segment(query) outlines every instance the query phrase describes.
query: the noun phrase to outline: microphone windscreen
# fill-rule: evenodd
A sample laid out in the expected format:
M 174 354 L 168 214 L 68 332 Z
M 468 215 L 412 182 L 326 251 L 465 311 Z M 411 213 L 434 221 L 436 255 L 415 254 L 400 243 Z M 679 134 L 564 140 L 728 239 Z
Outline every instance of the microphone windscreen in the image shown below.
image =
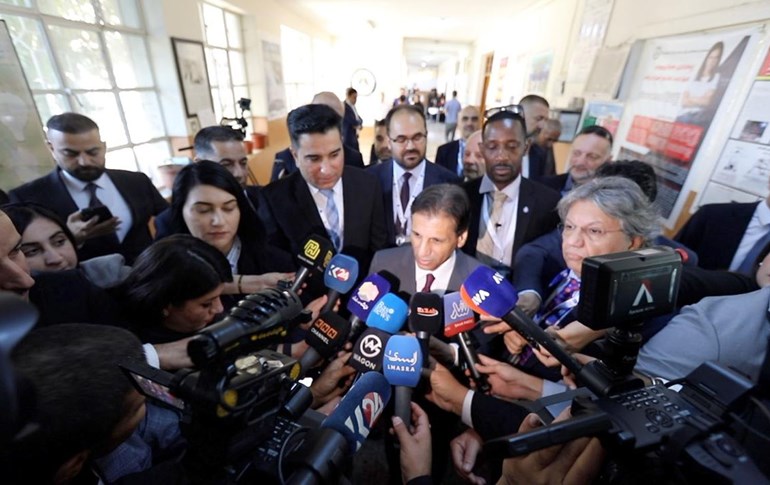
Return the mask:
M 381 330 L 373 328 L 366 328 L 354 345 L 351 357 L 348 361 L 348 365 L 360 372 L 376 371 L 377 372 L 381 370 L 382 366 L 384 348 L 391 335 Z
M 400 298 L 392 293 L 387 293 L 376 303 L 366 319 L 367 326 L 379 329 L 389 333 L 394 334 L 401 330 L 406 320 L 408 312 L 408 305 Z
M 409 327 L 412 332 L 426 332 L 431 335 L 436 335 L 441 332 L 443 320 L 443 306 L 441 296 L 433 293 L 419 292 L 413 295 L 410 301 L 409 316 Z
M 459 292 L 444 294 L 443 300 L 444 306 L 444 335 L 447 337 L 452 337 L 462 332 L 466 332 L 472 330 L 476 325 L 475 317 L 472 310 L 463 300 Z
M 416 337 L 404 335 L 394 335 L 387 342 L 383 359 L 383 374 L 390 384 L 396 386 L 416 387 L 419 382 L 423 365 L 423 358 L 419 342 Z
M 342 345 L 347 340 L 351 327 L 350 322 L 332 311 L 328 311 L 320 315 L 313 323 L 309 329 L 305 340 L 307 344 L 318 352 L 322 357 L 327 358 L 331 357 Z
M 390 284 L 381 276 L 377 274 L 371 274 L 365 278 L 348 302 L 347 308 L 351 313 L 362 321 L 366 321 L 375 303 L 384 295 L 390 291 Z
M 328 289 L 337 291 L 340 294 L 345 294 L 349 292 L 355 284 L 358 277 L 358 270 L 359 266 L 357 260 L 349 256 L 342 254 L 336 254 L 329 263 L 324 274 L 324 284 Z
M 307 237 L 303 242 L 299 253 L 297 257 L 300 266 L 304 267 L 312 271 L 319 272 L 323 272 L 329 262 L 334 254 L 334 248 L 331 242 L 327 238 L 314 234 Z
M 479 266 L 467 277 L 461 288 L 461 297 L 469 307 L 478 313 L 501 318 L 512 310 L 518 300 L 518 296 L 512 284 L 504 278 L 501 274 L 486 266 Z
M 322 423 L 321 427 L 335 430 L 344 436 L 349 445 L 349 451 L 351 455 L 361 447 L 375 423 L 382 413 L 391 396 L 391 387 L 385 377 L 375 372 L 367 372 L 351 387 L 335 409 Z

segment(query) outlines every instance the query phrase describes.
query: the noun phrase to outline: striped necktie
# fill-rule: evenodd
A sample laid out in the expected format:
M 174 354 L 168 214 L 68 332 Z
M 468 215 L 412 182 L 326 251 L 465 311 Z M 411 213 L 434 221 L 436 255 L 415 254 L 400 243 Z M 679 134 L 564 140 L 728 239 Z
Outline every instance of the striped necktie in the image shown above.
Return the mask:
M 320 192 L 326 197 L 327 201 L 325 209 L 325 213 L 328 225 L 328 231 L 330 234 L 332 243 L 334 244 L 335 249 L 340 250 L 340 246 L 341 240 L 340 235 L 339 214 L 334 199 L 334 189 L 320 189 Z

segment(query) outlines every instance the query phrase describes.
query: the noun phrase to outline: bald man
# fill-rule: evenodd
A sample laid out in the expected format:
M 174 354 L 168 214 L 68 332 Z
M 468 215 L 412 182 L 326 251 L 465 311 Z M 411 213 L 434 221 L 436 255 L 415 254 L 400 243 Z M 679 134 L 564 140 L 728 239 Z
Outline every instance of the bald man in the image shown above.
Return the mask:
M 459 176 L 463 176 L 463 160 L 467 141 L 470 135 L 481 129 L 481 116 L 479 110 L 476 106 L 466 106 L 460 112 L 458 119 L 458 123 L 461 129 L 461 138 L 447 143 L 438 147 L 435 163 L 445 168 Z
M 273 182 L 297 171 L 296 162 L 288 147 L 284 150 L 276 153 L 270 182 Z M 344 117 L 345 111 L 343 104 L 335 93 L 324 91 L 316 94 L 313 98 L 310 104 L 323 104 L 329 106 L 342 117 Z M 357 149 L 352 147 L 345 143 L 343 146 L 345 165 L 354 166 L 360 168 L 364 168 L 364 162 L 361 154 Z M 339 130 L 342 131 L 341 125 Z

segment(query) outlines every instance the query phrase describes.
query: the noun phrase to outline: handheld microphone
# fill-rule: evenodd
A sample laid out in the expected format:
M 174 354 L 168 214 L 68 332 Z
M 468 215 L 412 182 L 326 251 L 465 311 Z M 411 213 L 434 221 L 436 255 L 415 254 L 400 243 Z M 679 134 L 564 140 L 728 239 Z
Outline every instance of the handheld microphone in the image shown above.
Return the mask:
M 383 352 L 388 340 L 391 338 L 391 334 L 382 330 L 374 328 L 366 328 L 354 345 L 351 357 L 348 361 L 348 365 L 360 372 L 366 372 L 373 371 L 378 372 L 382 369 L 383 356 Z
M 420 345 L 422 355 L 427 356 L 429 353 L 429 345 L 430 337 L 439 333 L 442 329 L 443 315 L 443 306 L 441 296 L 432 293 L 422 292 L 418 292 L 413 295 L 410 301 L 410 309 L 408 322 L 410 330 L 415 333 Z
M 301 447 L 293 456 L 300 457 L 295 472 L 286 483 L 290 485 L 332 483 L 337 483 L 346 457 L 352 455 L 360 448 L 383 411 L 391 396 L 391 387 L 385 377 L 375 372 L 367 372 L 354 384 L 331 414 L 322 423 L 319 429 L 311 432 Z
M 300 289 L 305 280 L 314 272 L 323 272 L 330 261 L 334 253 L 333 244 L 326 238 L 315 234 L 309 236 L 303 241 L 301 250 L 297 257 L 300 268 L 296 273 L 294 282 L 291 287 L 291 291 L 296 292 Z
M 478 355 L 470 337 L 469 332 L 476 327 L 476 322 L 472 311 L 463 301 L 459 292 L 448 293 L 444 297 L 444 310 L 445 318 L 444 335 L 449 338 L 452 338 L 458 345 L 464 359 L 471 373 L 471 377 L 480 391 L 486 393 L 491 389 L 485 375 L 479 372 L 476 368 L 476 364 L 479 362 Z
M 327 311 L 319 316 L 313 323 L 309 329 L 305 340 L 309 347 L 299 360 L 301 371 L 301 376 L 305 375 L 308 369 L 316 365 L 322 360 L 332 357 L 337 350 L 341 347 L 347 339 L 350 331 L 350 323 L 332 311 Z
M 395 387 L 395 414 L 408 426 L 411 422 L 411 402 L 412 390 L 419 382 L 423 365 L 423 357 L 418 339 L 412 336 L 400 335 L 394 335 L 388 342 L 386 346 L 383 361 L 383 373 L 388 382 Z
M 340 296 L 349 292 L 355 284 L 358 277 L 358 272 L 359 266 L 357 260 L 349 256 L 342 254 L 336 254 L 329 262 L 324 273 L 324 284 L 330 290 L 327 294 L 327 301 L 320 313 L 325 313 L 333 309 Z
M 380 275 L 375 273 L 370 275 L 365 278 L 348 302 L 347 308 L 351 313 L 351 336 L 354 337 L 359 334 L 373 307 L 384 295 L 390 291 L 391 287 L 390 283 Z
M 374 305 L 366 320 L 367 326 L 384 331 L 390 334 L 394 334 L 400 331 L 406 320 L 408 312 L 408 308 L 405 302 L 393 293 L 387 293 Z

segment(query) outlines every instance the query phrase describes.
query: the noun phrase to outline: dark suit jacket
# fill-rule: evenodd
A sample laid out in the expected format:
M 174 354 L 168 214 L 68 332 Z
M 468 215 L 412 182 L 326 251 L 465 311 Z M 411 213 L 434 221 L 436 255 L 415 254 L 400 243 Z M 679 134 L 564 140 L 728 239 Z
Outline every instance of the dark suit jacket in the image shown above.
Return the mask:
M 135 258 L 153 242 L 148 225 L 150 218 L 162 212 L 168 205 L 147 176 L 142 173 L 108 169 L 106 172 L 131 210 L 133 223 L 124 240 L 116 247 L 112 242 L 112 238 L 104 237 L 90 239 L 77 251 L 80 260 L 117 252 L 125 257 L 127 264 L 132 264 Z M 58 168 L 45 176 L 25 184 L 11 191 L 9 195 L 12 202 L 32 202 L 48 208 L 56 213 L 64 220 L 78 209 L 62 180 Z
M 698 256 L 700 267 L 707 269 L 728 269 L 743 236 L 749 224 L 759 202 L 751 203 L 725 203 L 704 205 L 692 216 L 676 236 L 675 240 L 694 250 Z
M 328 236 L 307 184 L 299 172 L 265 186 L 262 190 L 259 214 L 268 235 L 268 242 L 277 247 L 288 250 L 293 255 L 299 253 L 300 245 L 308 235 L 315 234 Z M 345 167 L 342 178 L 343 184 L 344 224 L 344 245 L 341 252 L 358 260 L 360 268 L 368 268 L 373 254 L 380 249 L 385 248 L 386 238 L 381 191 L 375 177 L 365 171 L 350 167 Z M 366 275 L 360 271 L 361 278 Z
M 458 157 L 460 145 L 460 140 L 458 139 L 444 144 L 438 147 L 435 162 L 436 164 L 445 168 L 454 174 L 458 174 Z
M 528 152 L 529 158 L 529 178 L 537 181 L 537 180 L 546 176 L 554 175 L 555 171 L 555 167 L 551 164 L 550 168 L 547 164 L 548 154 L 544 148 L 534 143 L 530 147 Z
M 555 208 L 560 198 L 560 194 L 536 182 L 522 178 L 521 182 L 518 205 L 517 220 L 514 236 L 511 265 L 515 260 L 518 249 L 526 243 L 556 228 L 559 218 Z M 463 185 L 469 197 L 471 205 L 471 215 L 468 238 L 462 250 L 471 256 L 476 256 L 476 247 L 479 237 L 479 226 L 482 219 L 481 212 L 483 205 L 483 195 L 479 191 L 483 177 L 467 182 Z
M 385 225 L 387 232 L 387 244 L 391 246 L 395 245 L 395 224 L 393 216 L 393 165 L 394 161 L 390 160 L 373 166 L 369 166 L 367 171 L 376 175 L 382 191 Z M 423 188 L 443 183 L 460 183 L 461 181 L 459 177 L 445 169 L 434 164 L 426 160 L 425 175 Z
M 352 107 L 347 102 L 343 102 L 344 108 L 344 114 L 342 123 L 343 129 L 342 135 L 344 143 L 357 151 L 360 151 L 357 132 L 356 128 L 362 124 L 362 120 L 358 117 Z
M 285 177 L 298 170 L 295 160 L 291 153 L 289 148 L 276 153 L 270 181 L 273 182 L 277 180 L 282 176 Z M 360 152 L 344 143 L 343 147 L 345 166 L 353 166 L 359 168 L 364 168 L 363 158 Z
M 561 193 L 564 189 L 565 184 L 568 178 L 568 172 L 563 174 L 533 178 L 538 182 L 548 187 Z

